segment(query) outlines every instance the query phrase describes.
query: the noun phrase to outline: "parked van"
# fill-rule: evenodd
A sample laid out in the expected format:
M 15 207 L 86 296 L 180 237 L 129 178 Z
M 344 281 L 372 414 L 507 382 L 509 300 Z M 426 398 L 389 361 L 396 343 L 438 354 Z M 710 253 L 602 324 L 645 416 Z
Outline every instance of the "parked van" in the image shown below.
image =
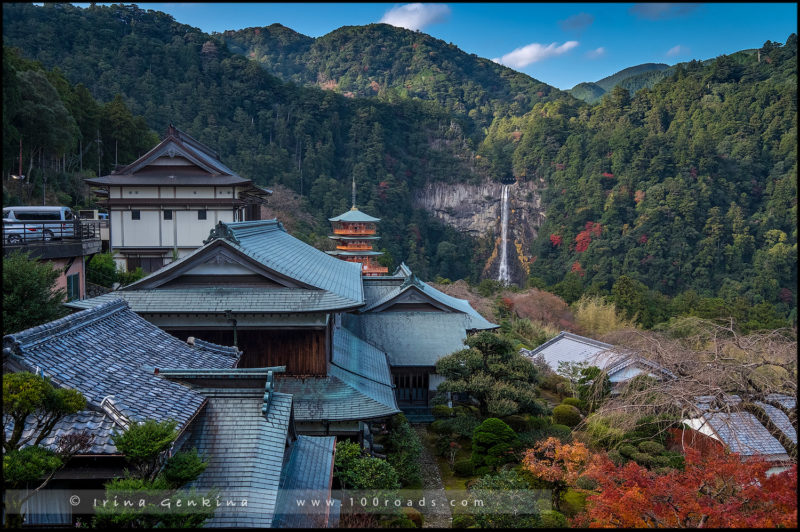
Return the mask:
M 3 214 L 4 234 L 8 224 L 17 227 L 24 227 L 26 231 L 32 228 L 42 231 L 39 237 L 46 241 L 56 238 L 69 238 L 74 237 L 76 218 L 69 207 L 57 206 L 16 206 L 3 208 Z

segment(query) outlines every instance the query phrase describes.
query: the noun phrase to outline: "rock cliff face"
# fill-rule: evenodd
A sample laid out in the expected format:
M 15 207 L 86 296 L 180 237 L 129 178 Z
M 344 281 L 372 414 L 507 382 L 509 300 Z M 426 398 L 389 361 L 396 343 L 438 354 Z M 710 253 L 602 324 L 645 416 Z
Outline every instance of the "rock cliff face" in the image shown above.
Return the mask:
M 501 242 L 501 215 L 502 183 L 486 181 L 476 185 L 457 183 L 430 183 L 415 192 L 414 206 L 425 209 L 444 222 L 461 231 L 476 237 L 492 236 L 495 240 L 494 249 L 484 268 L 483 278 L 498 279 L 499 249 Z M 544 220 L 544 209 L 541 204 L 540 182 L 519 182 L 509 188 L 510 213 L 508 231 L 508 255 L 512 281 L 516 284 L 523 284 L 527 275 L 530 244 L 537 236 L 539 228 Z

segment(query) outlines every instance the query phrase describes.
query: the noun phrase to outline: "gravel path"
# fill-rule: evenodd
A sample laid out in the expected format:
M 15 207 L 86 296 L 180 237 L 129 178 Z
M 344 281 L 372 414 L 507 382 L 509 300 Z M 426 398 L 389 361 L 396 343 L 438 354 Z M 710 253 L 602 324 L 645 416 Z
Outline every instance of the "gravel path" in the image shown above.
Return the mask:
M 450 528 L 452 520 L 450 509 L 446 504 L 442 504 L 445 499 L 445 490 L 437 462 L 428 443 L 426 425 L 422 424 L 414 424 L 413 427 L 424 446 L 420 457 L 423 488 L 427 499 L 437 499 L 437 507 L 427 506 L 420 509 L 425 518 L 423 528 Z

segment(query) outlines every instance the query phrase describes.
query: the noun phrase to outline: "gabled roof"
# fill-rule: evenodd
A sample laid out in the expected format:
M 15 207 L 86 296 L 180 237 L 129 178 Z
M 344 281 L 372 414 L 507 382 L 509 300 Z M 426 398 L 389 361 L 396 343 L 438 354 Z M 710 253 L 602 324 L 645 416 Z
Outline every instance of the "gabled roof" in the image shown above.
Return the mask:
M 281 377 L 276 380 L 276 389 L 283 393 L 291 394 L 294 401 L 294 414 L 297 422 L 346 421 L 374 419 L 388 417 L 399 412 L 391 387 L 386 391 L 380 390 L 388 388 L 363 377 L 346 371 L 336 366 L 331 365 L 328 377 L 308 378 Z
M 377 222 L 381 219 L 370 216 L 360 211 L 355 207 L 352 207 L 350 210 L 338 216 L 329 219 L 329 221 L 334 222 Z
M 109 175 L 85 180 L 90 184 L 103 185 L 142 184 L 139 178 L 144 178 L 154 184 L 179 184 L 185 179 L 192 179 L 194 184 L 226 185 L 241 184 L 249 184 L 250 180 L 242 178 L 221 162 L 217 153 L 210 148 L 170 124 L 165 138 L 157 145 L 135 161 Z M 174 163 L 183 160 L 188 164 L 153 166 L 161 158 Z M 166 179 L 164 183 L 156 182 Z
M 95 439 L 93 452 L 111 452 L 113 445 L 101 435 L 110 433 L 109 418 L 121 427 L 128 423 L 148 419 L 177 421 L 180 431 L 205 403 L 205 397 L 179 384 L 156 377 L 148 367 L 209 368 L 232 368 L 240 356 L 237 349 L 201 342 L 192 347 L 158 328 L 131 311 L 125 302 L 117 299 L 58 320 L 4 337 L 4 349 L 25 368 L 50 378 L 54 385 L 80 391 L 87 398 L 87 410 L 64 420 L 59 430 L 80 430 L 87 422 L 95 423 L 100 430 Z M 105 413 L 102 419 L 96 412 Z
M 135 290 L 119 290 L 93 298 L 65 303 L 68 307 L 81 309 L 90 308 L 116 298 L 126 300 L 133 311 L 139 313 L 217 313 L 229 310 L 234 313 L 295 313 L 328 312 L 354 306 L 354 301 L 324 290 L 309 290 L 297 288 L 257 288 L 217 287 L 211 286 L 202 288 Z
M 377 280 L 375 285 L 385 287 L 383 294 L 377 299 L 367 304 L 364 308 L 360 309 L 361 313 L 378 312 L 390 307 L 393 301 L 410 292 L 414 292 L 426 299 L 434 306 L 446 311 L 461 313 L 465 314 L 467 318 L 465 326 L 467 330 L 481 330 L 498 328 L 498 325 L 490 323 L 471 306 L 468 301 L 452 297 L 421 281 L 406 267 L 409 273 L 400 284 L 388 290 L 391 283 L 383 279 Z
M 123 288 L 127 291 L 149 288 L 155 289 L 196 264 L 200 264 L 216 252 L 218 247 L 224 247 L 229 259 L 248 261 L 263 269 L 264 273 L 289 287 L 324 290 L 344 300 L 339 309 L 356 307 L 363 304 L 363 289 L 361 281 L 361 265 L 336 259 L 288 234 L 276 219 L 256 221 L 231 223 L 221 222 L 214 228 L 202 247 L 142 279 Z M 280 299 L 284 294 L 273 291 L 265 293 L 267 298 L 271 294 Z M 318 302 L 326 296 L 310 296 Z M 329 297 L 327 301 L 334 301 Z
M 281 491 L 277 504 L 277 511 L 272 524 L 273 528 L 303 528 L 318 529 L 337 526 L 331 520 L 331 508 L 326 504 L 298 508 L 297 500 L 328 500 L 330 496 L 331 484 L 334 462 L 335 436 L 313 437 L 300 435 L 291 445 L 289 457 L 283 472 L 281 483 Z
M 202 493 L 218 488 L 221 501 L 234 500 L 237 505 L 229 507 L 224 504 L 217 507 L 214 516 L 205 523 L 206 527 L 251 527 L 271 528 L 276 508 L 287 438 L 291 418 L 292 396 L 272 391 L 271 405 L 266 418 L 262 413 L 263 389 L 250 389 L 221 388 L 217 391 L 206 389 L 202 392 L 208 396 L 208 404 L 193 426 L 191 436 L 185 443 L 184 448 L 195 447 L 201 455 L 207 457 L 209 464 L 200 476 L 186 486 Z M 245 508 L 240 505 L 241 501 L 246 501 Z
M 675 374 L 660 365 L 641 356 L 632 353 L 628 353 L 618 360 L 610 360 L 608 365 L 603 369 L 609 377 L 612 382 L 614 382 L 614 376 L 619 374 L 627 369 L 634 367 L 640 368 L 649 373 L 654 373 L 657 377 L 676 378 Z
M 545 360 L 553 369 L 557 371 L 559 362 L 581 362 L 586 361 L 593 365 L 604 366 L 606 357 L 605 352 L 614 349 L 613 345 L 564 331 L 533 350 L 521 349 L 520 353 L 531 359 L 541 354 Z
M 696 404 L 701 422 L 711 429 L 713 436 L 720 440 L 734 452 L 747 456 L 762 455 L 767 458 L 774 457 L 781 459 L 788 456 L 787 452 L 781 444 L 753 414 L 736 409 L 741 400 L 738 395 L 729 395 L 724 397 L 725 407 L 719 409 L 711 406 L 711 397 L 697 397 Z M 797 441 L 797 433 L 785 413 L 770 405 L 758 401 L 754 403 L 762 408 L 776 426 L 796 445 Z M 774 394 L 767 398 L 779 402 L 788 408 L 794 408 L 797 399 L 789 396 Z M 695 428 L 701 430 L 704 426 L 695 424 Z

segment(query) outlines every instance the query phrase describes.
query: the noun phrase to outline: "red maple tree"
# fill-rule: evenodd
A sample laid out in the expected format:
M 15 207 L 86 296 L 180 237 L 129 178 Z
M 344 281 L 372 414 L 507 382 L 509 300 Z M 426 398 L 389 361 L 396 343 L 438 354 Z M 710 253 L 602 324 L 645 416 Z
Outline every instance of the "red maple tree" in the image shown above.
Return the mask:
M 550 238 L 551 244 L 555 247 L 561 246 L 562 242 L 562 238 L 560 235 L 552 234 L 551 233 Z
M 573 526 L 608 527 L 666 527 L 671 528 L 744 527 L 765 528 L 780 527 L 797 528 L 797 465 L 793 465 L 790 470 L 767 477 L 766 472 L 773 465 L 762 459 L 743 459 L 735 453 L 721 452 L 703 456 L 694 448 L 686 452 L 685 470 L 675 470 L 661 475 L 630 462 L 622 466 L 616 466 L 604 455 L 597 455 L 585 474 L 598 482 L 597 493 L 588 497 L 586 510 L 573 520 Z

